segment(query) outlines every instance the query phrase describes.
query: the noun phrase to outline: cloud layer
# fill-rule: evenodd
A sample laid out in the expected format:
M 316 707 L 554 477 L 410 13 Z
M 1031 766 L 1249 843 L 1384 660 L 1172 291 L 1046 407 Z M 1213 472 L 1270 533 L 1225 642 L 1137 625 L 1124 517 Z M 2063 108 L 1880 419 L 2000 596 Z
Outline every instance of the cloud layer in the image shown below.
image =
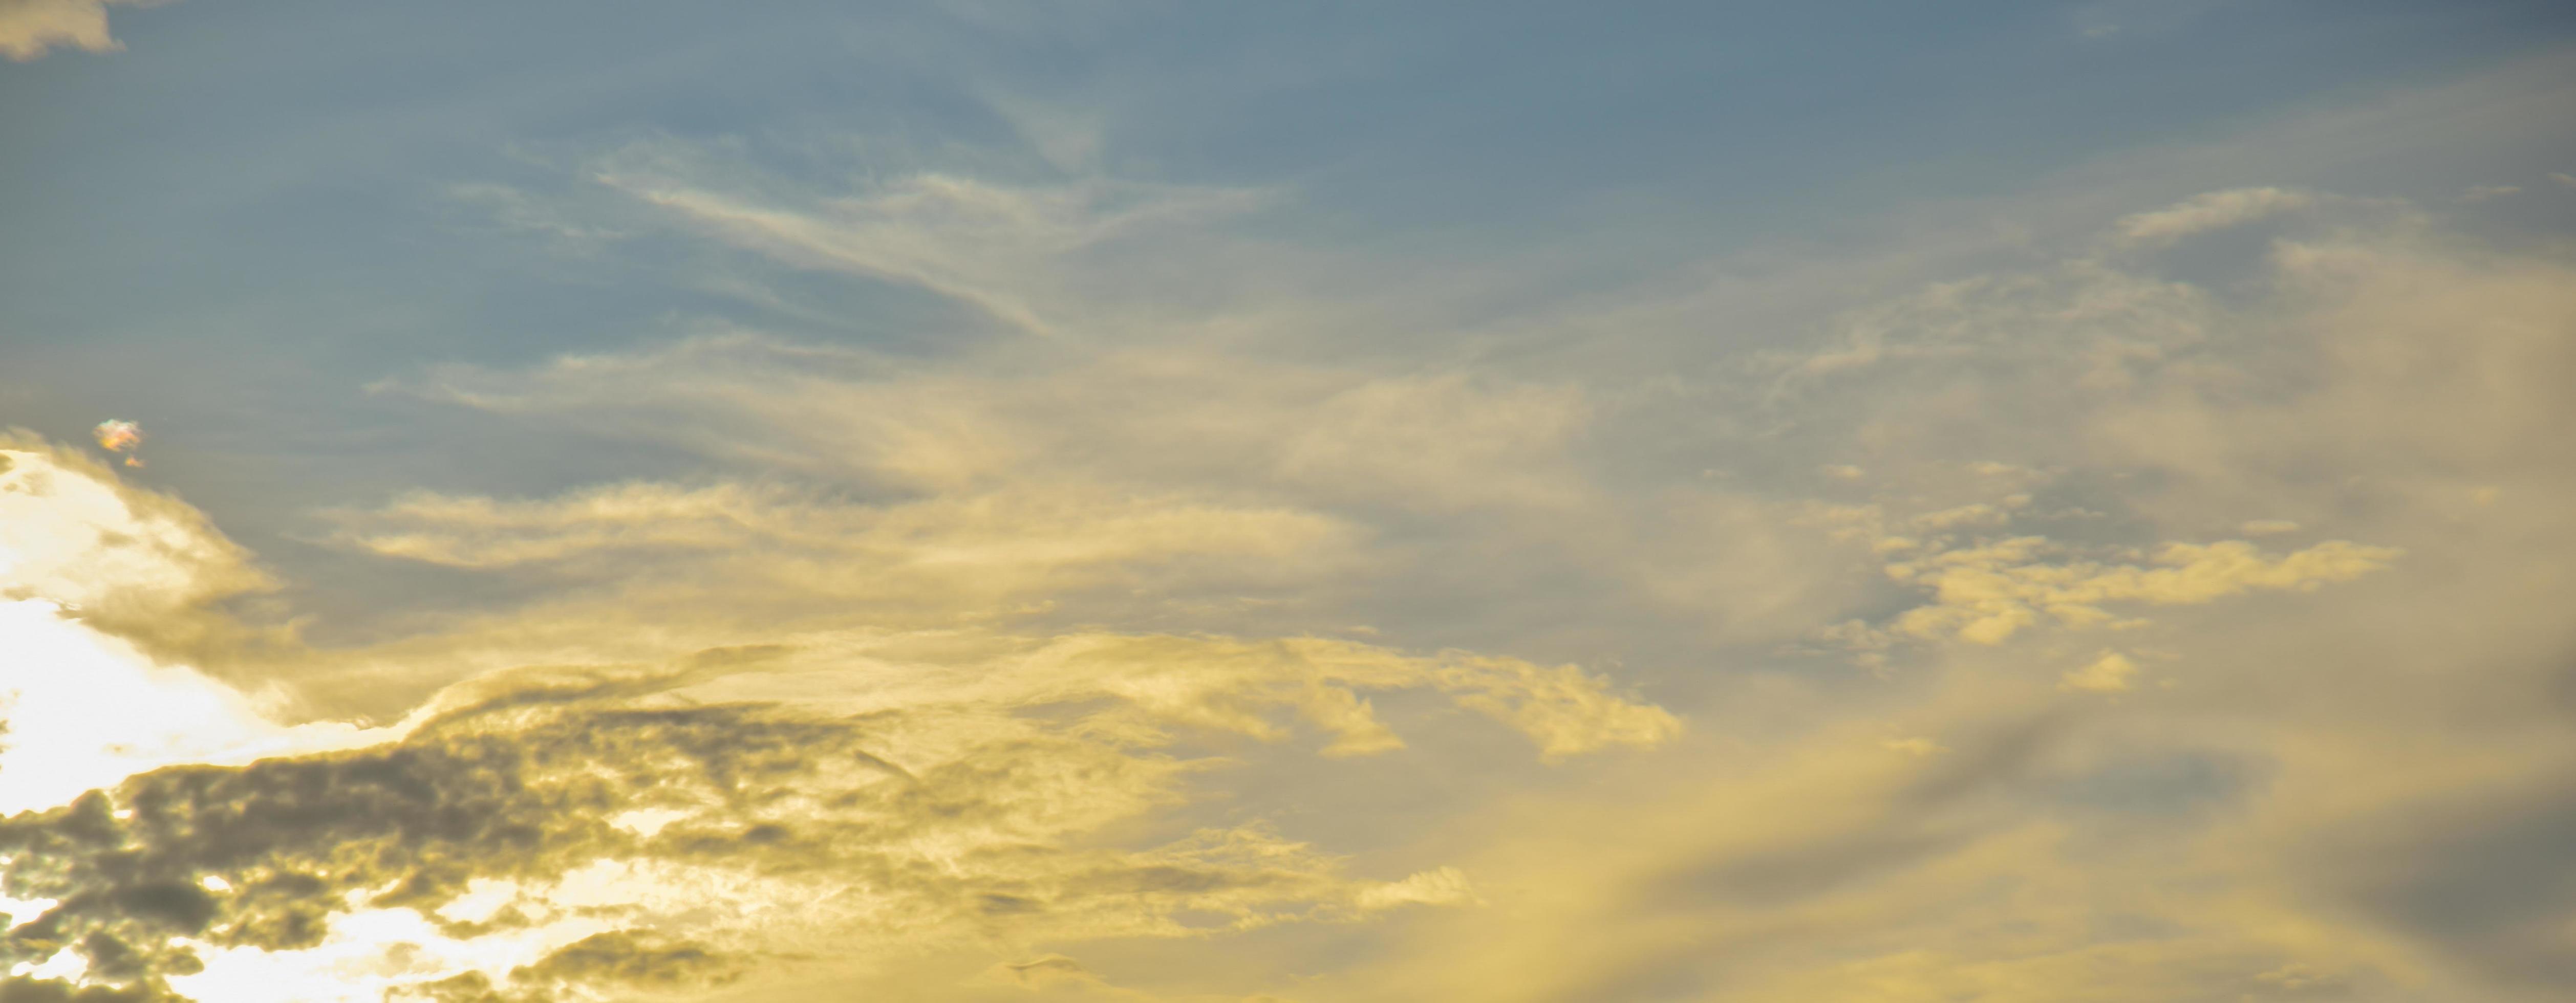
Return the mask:
M 2570 980 L 2568 652 L 2565 497 L 2576 487 L 2576 268 L 2558 248 L 2486 238 L 2421 205 L 2290 187 L 2233 188 L 2104 214 L 2091 231 L 1862 296 L 1740 340 L 1666 327 L 1713 302 L 1681 282 L 1512 314 L 1487 284 L 1391 292 L 1383 261 L 1329 260 L 1255 225 L 1294 192 L 1121 181 L 1062 143 L 1051 181 L 981 179 L 964 168 L 802 183 L 723 146 L 651 137 L 570 161 L 578 197 L 510 203 L 583 234 L 583 256 L 659 239 L 748 274 L 888 288 L 959 308 L 955 338 L 912 353 L 704 318 L 604 348 L 406 367 L 371 384 L 371 402 L 474 421 L 599 462 L 524 478 L 420 477 L 357 502 L 284 499 L 312 562 L 401 597 L 335 623 L 297 612 L 311 593 L 142 476 L 19 432 L 0 451 L 0 660 L 5 998 L 511 1001 L 613 999 L 1656 1000 L 2546 1000 Z

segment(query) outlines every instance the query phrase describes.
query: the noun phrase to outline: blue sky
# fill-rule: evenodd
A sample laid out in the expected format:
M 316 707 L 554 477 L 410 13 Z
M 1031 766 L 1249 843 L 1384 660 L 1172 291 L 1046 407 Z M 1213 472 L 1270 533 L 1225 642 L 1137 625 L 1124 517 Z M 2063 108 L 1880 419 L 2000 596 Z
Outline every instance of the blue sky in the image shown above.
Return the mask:
M 202 886 L 207 920 L 58 908 L 58 920 L 145 951 L 134 966 L 27 925 L 0 937 L 9 978 L 204 999 L 833 999 L 1419 1000 L 2545 1000 L 2569 985 L 2564 651 L 2576 333 L 2576 17 L 2548 2 L 1636 3 L 245 4 L 0 0 L 0 722 L 0 855 L 40 853 L 95 805 L 183 804 L 229 836 L 112 815 L 167 875 L 98 858 L 0 874 L 1 913 Z M 382 799 L 364 818 L 296 815 L 301 783 Z M 427 848 L 324 875 L 360 846 Z M 137 422 L 139 448 L 95 438 L 106 420 Z M 257 892 L 292 871 L 324 891 Z

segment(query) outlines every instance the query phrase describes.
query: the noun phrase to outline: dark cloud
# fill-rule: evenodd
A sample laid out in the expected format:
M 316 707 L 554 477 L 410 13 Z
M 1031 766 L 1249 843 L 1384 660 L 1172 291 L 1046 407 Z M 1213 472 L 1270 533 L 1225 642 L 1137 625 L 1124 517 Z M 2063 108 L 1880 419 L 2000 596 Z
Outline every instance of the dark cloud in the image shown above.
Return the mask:
M 23 976 L 14 976 L 0 980 L 0 1003 L 166 1003 L 180 998 L 158 989 L 149 987 L 116 987 L 99 985 L 77 986 L 64 979 L 39 979 Z
M 538 963 L 519 969 L 519 974 L 554 981 L 592 981 L 640 985 L 676 985 L 725 980 L 737 972 L 735 964 L 701 945 L 686 942 L 663 944 L 628 930 L 595 935 L 556 951 Z
M 729 982 L 741 974 L 739 963 L 690 942 L 663 944 L 649 935 L 626 930 L 591 936 L 557 950 L 539 962 L 514 969 L 509 987 L 500 987 L 481 972 L 470 972 L 431 983 L 398 990 L 392 998 L 434 1003 L 550 1003 L 562 997 L 561 988 L 571 984 L 599 986 L 664 989 L 704 986 Z
M 259 762 L 242 768 L 179 766 L 132 778 L 113 793 L 91 792 L 67 807 L 0 820 L 1 885 L 14 897 L 56 899 L 56 905 L 0 937 L 0 963 L 37 962 L 67 947 L 87 959 L 89 980 L 158 993 L 166 976 L 194 973 L 200 963 L 171 937 L 274 950 L 310 947 L 322 941 L 330 915 L 363 905 L 433 910 L 456 899 L 476 877 L 543 881 L 598 859 L 719 854 L 711 834 L 730 829 L 740 856 L 767 866 L 798 866 L 797 852 L 820 856 L 814 847 L 763 835 L 764 826 L 747 820 L 827 762 L 877 761 L 858 747 L 863 731 L 851 721 L 795 719 L 763 706 L 549 708 L 542 692 L 443 717 L 398 744 L 357 751 Z M 533 965 L 530 975 L 548 981 L 664 981 L 721 967 L 702 946 L 652 947 L 630 935 L 602 935 Z M 677 800 L 713 805 L 652 839 L 618 828 L 609 819 L 621 809 Z
M 302 950 L 324 944 L 335 916 L 370 909 L 413 909 L 459 940 L 531 930 L 575 914 L 619 925 L 509 973 L 470 973 L 401 989 L 441 1003 L 539 1003 L 565 986 L 682 986 L 728 982 L 764 951 L 752 928 L 767 922 L 906 944 L 956 938 L 1188 933 L 1298 919 L 1357 917 L 1357 885 L 1333 876 L 1334 860 L 1260 830 L 1209 830 L 1152 850 L 1119 850 L 1068 837 L 1168 800 L 1161 786 L 1185 767 L 1152 749 L 1101 738 L 1087 716 L 945 705 L 832 717 L 771 703 L 693 703 L 678 690 L 708 667 L 699 659 L 676 673 L 555 669 L 510 674 L 460 690 L 398 743 L 234 766 L 161 768 L 55 809 L 0 819 L 0 892 L 55 904 L 0 936 L 0 966 L 43 961 L 67 950 L 87 962 L 76 989 L 170 996 L 172 979 L 204 970 L 196 949 Z M 738 892 L 750 900 L 560 905 L 546 889 L 593 865 L 713 877 L 720 886 L 798 889 Z M 728 907 L 806 895 L 756 920 Z M 507 901 L 442 909 L 500 886 Z M 918 759 L 910 768 L 877 754 L 881 744 Z

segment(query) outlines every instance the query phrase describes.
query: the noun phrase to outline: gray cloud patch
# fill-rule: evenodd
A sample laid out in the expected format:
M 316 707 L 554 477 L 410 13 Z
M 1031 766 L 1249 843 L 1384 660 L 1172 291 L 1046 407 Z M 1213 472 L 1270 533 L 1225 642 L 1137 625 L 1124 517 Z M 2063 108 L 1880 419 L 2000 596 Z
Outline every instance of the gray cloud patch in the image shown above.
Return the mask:
M 559 949 L 538 962 L 513 970 L 510 988 L 496 987 L 490 978 L 475 971 L 404 991 L 404 996 L 434 1003 L 546 1003 L 559 997 L 556 988 L 568 984 L 664 989 L 726 983 L 741 975 L 740 963 L 692 942 L 668 942 L 632 930 L 597 934 Z
M 2571 949 L 2566 932 L 2576 924 L 2576 873 L 2564 865 L 2570 847 L 2576 847 L 2576 785 L 2561 771 L 2534 786 L 2456 799 L 2437 806 L 2411 805 L 2402 817 L 2376 819 L 2320 846 L 2329 884 L 2381 921 L 2433 945 L 2469 967 L 2501 983 L 2541 990 L 2576 985 L 2576 949 Z
M 53 904 L 0 937 L 0 964 L 41 963 L 67 951 L 86 964 L 76 981 L 30 982 L 16 993 L 123 991 L 138 999 L 180 998 L 172 981 L 206 970 L 206 950 L 298 951 L 325 946 L 340 918 L 374 910 L 415 910 L 448 939 L 529 937 L 567 920 L 615 925 L 506 972 L 413 966 L 387 990 L 450 1003 L 535 1003 L 568 986 L 703 986 L 727 981 L 797 937 L 926 940 L 998 936 L 1183 935 L 1297 919 L 1357 918 L 1365 885 L 1334 877 L 1335 861 L 1256 827 L 1205 831 L 1143 851 L 1083 845 L 1079 833 L 1162 802 L 1161 784 L 1187 766 L 1152 751 L 1159 737 L 1095 735 L 1114 714 L 1017 714 L 963 703 L 832 716 L 761 702 L 695 704 L 681 690 L 706 664 L 670 676 L 558 670 L 510 675 L 388 745 L 246 765 L 165 767 L 55 809 L 0 819 L 0 892 Z M 546 892 L 604 868 L 650 883 L 681 874 L 709 897 L 656 905 L 645 890 L 568 906 Z M 878 746 L 904 748 L 911 767 L 877 754 Z
M 85 957 L 92 979 L 158 990 L 165 976 L 197 971 L 194 952 L 168 943 L 180 936 L 219 946 L 298 949 L 322 942 L 330 915 L 363 905 L 434 909 L 457 898 L 473 878 L 547 879 L 597 859 L 707 854 L 716 829 L 738 823 L 820 759 L 861 757 L 859 729 L 845 722 L 791 720 L 763 708 L 738 706 L 655 709 L 594 707 L 551 713 L 518 730 L 492 727 L 519 707 L 443 719 L 397 745 L 348 753 L 263 761 L 243 768 L 179 767 L 132 778 L 114 793 L 92 792 L 67 807 L 0 821 L 0 850 L 11 857 L 0 881 L 12 896 L 58 902 L 0 939 L 0 961 L 40 961 L 67 947 Z M 722 807 L 651 840 L 614 827 L 610 814 L 676 790 L 702 792 Z M 601 959 L 606 943 L 550 961 L 543 974 L 568 980 L 626 971 Z M 776 842 L 746 839 L 744 851 L 789 866 Z
M 25 976 L 14 976 L 0 981 L 0 1003 L 160 1003 L 176 998 L 164 992 L 148 987 L 77 986 L 65 979 L 42 979 Z

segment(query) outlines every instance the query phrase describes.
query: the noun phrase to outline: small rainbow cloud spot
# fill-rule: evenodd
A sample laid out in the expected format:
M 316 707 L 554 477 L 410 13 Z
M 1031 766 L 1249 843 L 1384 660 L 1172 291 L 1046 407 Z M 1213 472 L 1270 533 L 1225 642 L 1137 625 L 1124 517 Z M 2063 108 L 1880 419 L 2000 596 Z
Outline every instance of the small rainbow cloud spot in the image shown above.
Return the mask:
M 144 437 L 139 424 L 129 421 L 112 419 L 100 423 L 94 430 L 95 439 L 102 449 L 123 456 L 123 464 L 129 467 L 140 467 L 144 464 L 135 453 Z

